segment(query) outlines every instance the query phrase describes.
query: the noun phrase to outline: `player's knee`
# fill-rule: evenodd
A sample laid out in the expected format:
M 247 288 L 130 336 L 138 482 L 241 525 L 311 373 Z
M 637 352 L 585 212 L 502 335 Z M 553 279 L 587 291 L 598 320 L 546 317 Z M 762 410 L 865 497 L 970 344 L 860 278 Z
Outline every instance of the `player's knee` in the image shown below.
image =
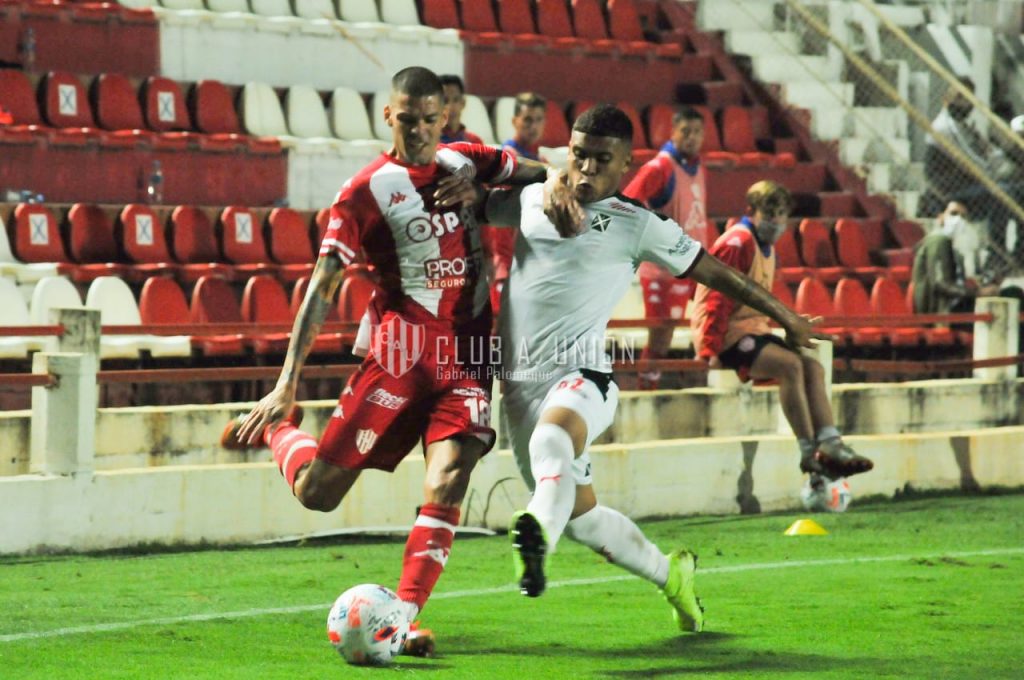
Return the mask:
M 792 352 L 786 352 L 779 362 L 779 374 L 778 378 L 780 381 L 797 382 L 802 382 L 804 378 L 803 362 L 799 354 Z
M 529 447 L 531 462 L 554 455 L 561 459 L 567 457 L 571 460 L 574 456 L 574 448 L 571 435 L 562 427 L 549 423 L 538 424 L 531 435 Z
M 809 357 L 802 357 L 802 362 L 801 366 L 806 380 L 811 381 L 824 381 L 824 369 L 818 361 Z
M 329 485 L 324 484 L 316 479 L 309 476 L 296 486 L 296 496 L 302 505 L 308 509 L 323 512 L 329 512 L 337 508 L 342 499 L 342 493 L 338 490 Z

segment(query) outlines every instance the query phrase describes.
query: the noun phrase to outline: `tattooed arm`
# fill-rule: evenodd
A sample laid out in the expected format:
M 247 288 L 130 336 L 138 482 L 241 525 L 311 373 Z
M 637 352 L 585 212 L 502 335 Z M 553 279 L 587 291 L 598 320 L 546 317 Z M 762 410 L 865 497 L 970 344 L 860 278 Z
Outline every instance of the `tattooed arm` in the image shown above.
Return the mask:
M 333 254 L 319 256 L 309 286 L 294 323 L 284 363 L 277 383 L 273 390 L 259 401 L 252 411 L 243 418 L 238 434 L 238 440 L 252 444 L 259 442 L 265 428 L 282 420 L 289 414 L 294 404 L 301 370 L 321 328 L 335 294 L 344 276 L 344 268 L 339 258 Z

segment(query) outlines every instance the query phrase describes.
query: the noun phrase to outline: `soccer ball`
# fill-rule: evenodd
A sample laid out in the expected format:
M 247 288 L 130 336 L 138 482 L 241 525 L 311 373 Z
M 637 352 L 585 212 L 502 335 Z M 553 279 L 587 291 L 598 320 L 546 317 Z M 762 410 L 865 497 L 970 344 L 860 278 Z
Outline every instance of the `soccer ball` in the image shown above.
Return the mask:
M 373 584 L 361 584 L 353 587 L 346 591 L 336 600 L 329 613 L 327 623 L 328 639 L 349 664 L 380 666 L 390 664 L 400 652 L 408 634 L 409 626 L 405 607 L 397 595 L 386 587 Z
M 801 490 L 801 501 L 808 511 L 841 513 L 847 509 L 852 499 L 852 494 L 848 482 L 845 478 L 830 480 L 820 475 L 812 474 L 806 480 Z

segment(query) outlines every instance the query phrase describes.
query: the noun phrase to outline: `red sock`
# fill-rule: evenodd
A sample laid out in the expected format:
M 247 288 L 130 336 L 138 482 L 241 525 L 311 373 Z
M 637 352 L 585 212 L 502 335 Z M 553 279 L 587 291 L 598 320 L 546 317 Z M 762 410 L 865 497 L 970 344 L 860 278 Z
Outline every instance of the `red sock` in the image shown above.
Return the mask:
M 459 522 L 460 512 L 458 507 L 429 503 L 423 505 L 408 539 L 404 555 L 402 572 L 397 594 L 401 600 L 415 603 L 420 610 L 424 607 L 447 561 L 453 541 L 455 529 Z
M 314 459 L 318 445 L 317 440 L 310 435 L 300 430 L 288 421 L 284 422 L 273 430 L 265 432 L 265 439 L 272 452 L 274 460 L 289 486 L 294 491 L 295 480 L 298 472 L 302 467 Z

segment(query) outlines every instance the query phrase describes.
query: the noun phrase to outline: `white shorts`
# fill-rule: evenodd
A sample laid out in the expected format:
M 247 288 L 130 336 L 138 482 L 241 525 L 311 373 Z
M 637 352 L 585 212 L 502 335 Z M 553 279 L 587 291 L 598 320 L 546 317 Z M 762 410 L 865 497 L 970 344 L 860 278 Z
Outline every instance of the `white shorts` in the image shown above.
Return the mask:
M 617 407 L 619 390 L 609 375 L 585 369 L 572 371 L 554 379 L 543 382 L 505 382 L 501 408 L 505 426 L 510 434 L 515 460 L 524 480 L 532 491 L 534 487 L 530 461 L 529 442 L 541 414 L 548 408 L 559 407 L 567 408 L 577 413 L 587 425 L 587 440 L 583 453 L 573 461 L 574 482 L 579 486 L 592 484 L 591 464 L 588 449 L 592 441 L 611 425 Z

